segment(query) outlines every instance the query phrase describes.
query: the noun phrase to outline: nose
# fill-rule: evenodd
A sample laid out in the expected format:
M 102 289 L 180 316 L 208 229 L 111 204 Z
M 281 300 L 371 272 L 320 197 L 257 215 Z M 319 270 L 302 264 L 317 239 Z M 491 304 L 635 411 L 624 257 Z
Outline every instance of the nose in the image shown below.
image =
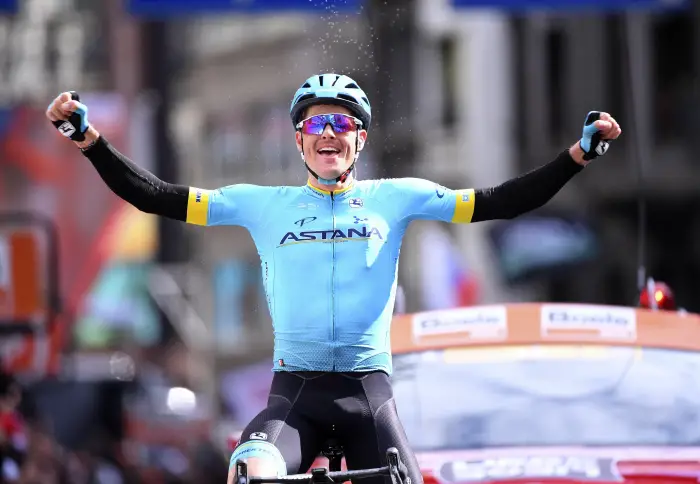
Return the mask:
M 329 123 L 325 125 L 322 135 L 322 138 L 336 138 L 336 135 L 330 123 Z

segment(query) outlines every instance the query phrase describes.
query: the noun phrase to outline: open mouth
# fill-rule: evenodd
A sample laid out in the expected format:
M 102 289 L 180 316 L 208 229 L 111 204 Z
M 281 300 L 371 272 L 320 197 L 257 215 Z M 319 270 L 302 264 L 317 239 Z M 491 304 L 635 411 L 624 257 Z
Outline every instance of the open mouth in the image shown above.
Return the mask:
M 334 157 L 341 153 L 339 152 L 341 151 L 336 148 L 330 147 L 324 147 L 317 150 L 317 154 L 318 154 L 325 157 Z

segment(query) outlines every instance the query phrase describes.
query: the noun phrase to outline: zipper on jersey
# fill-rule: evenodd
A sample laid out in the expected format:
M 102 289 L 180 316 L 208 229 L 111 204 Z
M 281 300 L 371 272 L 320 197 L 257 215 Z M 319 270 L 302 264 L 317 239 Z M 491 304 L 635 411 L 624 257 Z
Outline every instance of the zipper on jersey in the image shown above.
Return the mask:
M 331 340 L 334 344 L 333 351 L 333 369 L 335 370 L 336 365 L 335 344 L 335 274 L 336 265 L 335 256 L 335 238 L 334 238 L 336 227 L 336 219 L 334 209 L 334 203 L 335 201 L 333 191 L 330 195 L 331 203 L 332 226 L 333 232 L 331 244 L 332 244 L 332 264 L 331 287 L 331 305 L 332 309 L 331 314 L 332 318 L 331 325 Z

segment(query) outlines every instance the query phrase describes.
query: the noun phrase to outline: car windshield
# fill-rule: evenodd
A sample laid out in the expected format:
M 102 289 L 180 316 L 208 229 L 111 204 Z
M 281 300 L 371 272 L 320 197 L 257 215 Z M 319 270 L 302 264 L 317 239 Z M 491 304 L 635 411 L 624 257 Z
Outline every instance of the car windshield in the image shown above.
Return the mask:
M 700 353 L 650 348 L 550 345 L 479 348 L 460 348 L 395 355 L 393 380 L 398 411 L 412 445 L 419 450 L 456 449 L 511 446 L 545 446 L 564 445 L 617 446 L 700 445 Z

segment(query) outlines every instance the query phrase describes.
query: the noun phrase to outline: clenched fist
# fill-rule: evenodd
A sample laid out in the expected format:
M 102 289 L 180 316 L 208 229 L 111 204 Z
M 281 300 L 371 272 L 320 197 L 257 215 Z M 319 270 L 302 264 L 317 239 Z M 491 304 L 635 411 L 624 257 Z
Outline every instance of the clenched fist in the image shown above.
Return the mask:
M 615 140 L 620 136 L 622 131 L 618 123 L 609 113 L 601 112 L 598 119 L 593 124 L 600 134 L 602 139 L 608 141 Z
M 609 147 L 610 141 L 617 139 L 621 134 L 621 129 L 618 123 L 610 114 L 605 112 L 591 111 L 588 114 L 584 123 L 583 131 L 581 139 L 575 145 L 570 148 L 570 154 L 576 162 L 584 166 L 594 159 L 607 153 Z
M 48 107 L 46 113 L 47 118 L 49 119 L 62 135 L 74 141 L 82 148 L 97 139 L 97 132 L 92 129 L 88 121 L 88 109 L 86 105 L 80 102 L 78 94 L 74 92 L 62 92 Z

